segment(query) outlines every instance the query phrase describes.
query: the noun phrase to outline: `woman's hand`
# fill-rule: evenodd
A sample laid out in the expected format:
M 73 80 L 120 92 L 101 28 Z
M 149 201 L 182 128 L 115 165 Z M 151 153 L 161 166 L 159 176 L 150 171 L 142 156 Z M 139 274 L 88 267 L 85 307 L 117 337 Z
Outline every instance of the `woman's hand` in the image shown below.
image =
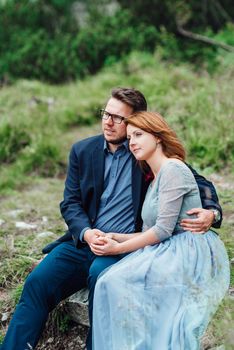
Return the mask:
M 114 234 L 112 233 L 106 233 L 105 236 L 107 238 L 115 240 L 114 239 Z
M 102 244 L 103 244 L 100 240 L 99 242 L 99 238 L 105 236 L 105 233 L 100 230 L 96 229 L 89 229 L 85 231 L 84 235 L 84 239 L 88 244 L 91 248 L 91 243 Z
M 98 238 L 99 244 L 92 243 L 90 246 L 91 249 L 94 254 L 99 256 L 112 255 L 120 254 L 119 248 L 120 244 L 116 241 L 114 239 L 110 238 L 111 234 L 109 234 L 104 237 L 100 237 Z

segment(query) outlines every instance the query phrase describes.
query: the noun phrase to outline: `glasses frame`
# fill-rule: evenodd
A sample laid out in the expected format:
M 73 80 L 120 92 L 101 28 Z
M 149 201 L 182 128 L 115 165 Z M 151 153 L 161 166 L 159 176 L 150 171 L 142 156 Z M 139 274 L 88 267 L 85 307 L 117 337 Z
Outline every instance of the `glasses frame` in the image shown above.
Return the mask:
M 100 109 L 100 117 L 105 120 L 109 120 L 107 119 L 111 118 L 112 122 L 116 124 L 121 124 L 121 122 L 126 118 L 116 114 L 113 114 L 108 112 L 104 109 Z M 106 114 L 107 116 L 104 115 Z

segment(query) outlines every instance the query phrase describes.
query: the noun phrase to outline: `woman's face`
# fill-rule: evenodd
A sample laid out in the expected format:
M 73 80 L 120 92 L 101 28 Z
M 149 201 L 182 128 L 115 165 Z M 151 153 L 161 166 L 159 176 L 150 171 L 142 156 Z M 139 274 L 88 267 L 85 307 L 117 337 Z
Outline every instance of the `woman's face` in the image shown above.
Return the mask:
M 137 160 L 143 160 L 147 161 L 154 153 L 156 151 L 157 145 L 157 141 L 155 137 L 155 136 L 136 127 L 128 124 L 127 129 L 127 137 L 129 141 L 129 147 L 131 151 L 134 155 Z

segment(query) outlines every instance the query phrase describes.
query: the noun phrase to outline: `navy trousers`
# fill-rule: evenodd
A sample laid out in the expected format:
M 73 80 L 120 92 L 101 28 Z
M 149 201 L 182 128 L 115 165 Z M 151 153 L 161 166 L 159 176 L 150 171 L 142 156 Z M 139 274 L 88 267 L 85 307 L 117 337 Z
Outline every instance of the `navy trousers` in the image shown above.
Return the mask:
M 0 347 L 1 350 L 26 350 L 33 349 L 38 342 L 43 330 L 49 314 L 58 304 L 62 300 L 79 290 L 87 286 L 89 287 L 89 308 L 90 324 L 92 325 L 93 296 L 96 282 L 98 275 L 107 267 L 122 259 L 118 256 L 96 257 L 87 246 L 78 249 L 74 247 L 73 241 L 69 241 L 60 244 L 49 253 L 29 275 L 26 280 L 21 297 L 11 321 L 3 343 Z M 91 326 L 87 340 L 87 349 L 92 350 L 92 330 Z

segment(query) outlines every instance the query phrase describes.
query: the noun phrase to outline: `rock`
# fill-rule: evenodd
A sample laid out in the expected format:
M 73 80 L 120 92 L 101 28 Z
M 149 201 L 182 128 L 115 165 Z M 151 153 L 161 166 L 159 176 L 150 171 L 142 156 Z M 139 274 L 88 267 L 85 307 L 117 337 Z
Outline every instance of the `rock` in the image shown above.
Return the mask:
M 55 103 L 55 99 L 52 97 L 48 97 L 47 99 L 47 103 L 50 107 L 51 106 Z
M 211 349 L 215 341 L 215 340 L 213 336 L 213 335 L 207 332 L 202 336 L 201 341 L 201 350 L 206 350 Z
M 78 336 L 77 339 L 77 341 L 79 345 L 83 345 L 84 343 L 82 339 Z
M 3 314 L 2 312 L 1 322 L 4 322 L 8 320 L 9 316 L 9 312 L 4 312 Z
M 229 288 L 229 298 L 233 300 L 234 300 L 234 288 Z
M 10 257 L 12 257 L 13 254 L 15 250 L 14 245 L 14 236 L 12 234 L 8 234 L 10 235 L 5 236 L 4 240 L 5 242 L 6 250 L 7 250 Z
M 227 216 L 227 220 L 232 224 L 234 223 L 234 214 L 233 214 L 229 216 Z M 225 219 L 226 219 L 226 218 L 225 217 Z
M 45 223 L 49 222 L 48 221 L 48 217 L 47 216 L 43 216 L 42 218 L 42 222 Z
M 16 217 L 20 214 L 24 212 L 23 211 L 22 209 L 15 209 L 17 210 L 13 210 L 9 212 L 8 211 L 8 215 L 12 217 Z
M 40 97 L 40 98 L 35 96 L 31 96 L 33 97 L 28 101 L 28 103 L 30 107 L 34 107 L 38 105 L 39 104 L 44 104 L 49 106 L 47 107 L 52 107 L 54 105 L 55 101 L 56 100 L 52 97 Z
M 15 223 L 15 227 L 21 229 L 33 229 L 37 228 L 37 225 L 33 224 L 28 224 L 24 222 L 19 221 Z
M 54 339 L 55 338 L 51 337 L 46 341 L 49 343 L 53 343 Z
M 225 346 L 223 345 L 221 345 L 217 347 L 210 348 L 210 350 L 225 350 Z
M 6 222 L 4 220 L 0 219 L 0 226 L 4 224 Z
M 67 299 L 67 306 L 68 314 L 72 320 L 79 324 L 87 326 L 89 326 L 88 307 L 88 289 L 84 288 L 71 296 Z
M 55 235 L 53 232 L 49 231 L 44 231 L 46 232 L 42 232 L 37 234 L 37 238 L 44 238 L 51 237 Z

